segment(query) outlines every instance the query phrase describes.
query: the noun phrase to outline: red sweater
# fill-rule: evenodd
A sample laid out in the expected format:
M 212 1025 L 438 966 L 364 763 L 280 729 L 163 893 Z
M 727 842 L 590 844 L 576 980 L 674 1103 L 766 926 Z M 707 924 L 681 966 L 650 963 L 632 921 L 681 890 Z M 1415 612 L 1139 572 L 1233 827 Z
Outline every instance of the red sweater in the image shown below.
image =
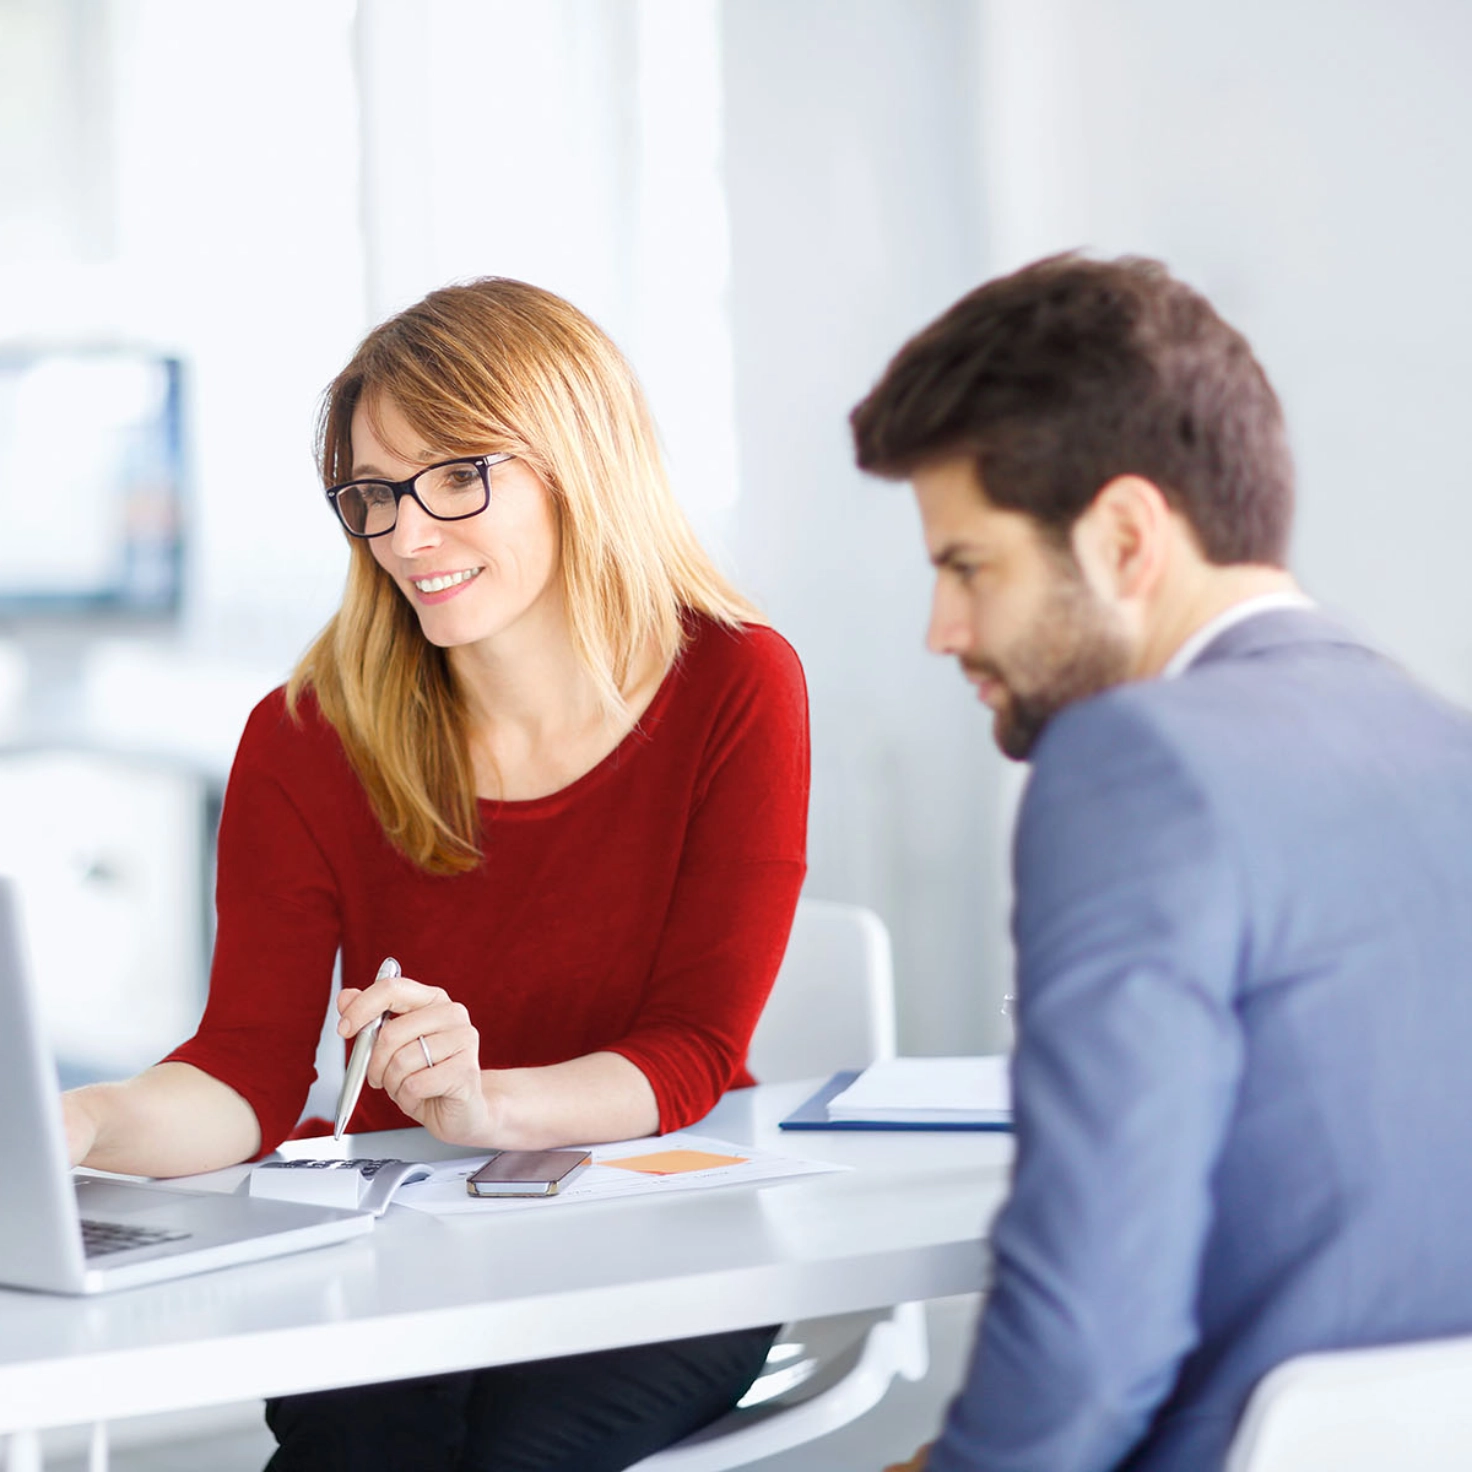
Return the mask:
M 691 639 L 634 731 L 597 767 L 555 794 L 527 801 L 481 803 L 484 862 L 471 873 L 443 877 L 421 871 L 386 841 L 333 729 L 307 697 L 293 722 L 278 689 L 252 712 L 232 768 L 219 831 L 216 940 L 208 1004 L 196 1035 L 171 1054 L 227 1083 L 253 1106 L 267 1151 L 290 1133 L 304 1105 L 339 947 L 345 984 L 366 986 L 385 955 L 395 955 L 407 976 L 442 988 L 467 1007 L 480 1034 L 482 1067 L 543 1066 L 601 1050 L 628 1057 L 650 1080 L 666 1132 L 702 1117 L 726 1089 L 750 1084 L 746 1048 L 782 957 L 804 871 L 810 751 L 805 684 L 795 652 L 777 633 L 757 626 L 735 631 L 694 619 Z M 352 1119 L 357 1131 L 412 1124 L 381 1091 L 366 1088 Z

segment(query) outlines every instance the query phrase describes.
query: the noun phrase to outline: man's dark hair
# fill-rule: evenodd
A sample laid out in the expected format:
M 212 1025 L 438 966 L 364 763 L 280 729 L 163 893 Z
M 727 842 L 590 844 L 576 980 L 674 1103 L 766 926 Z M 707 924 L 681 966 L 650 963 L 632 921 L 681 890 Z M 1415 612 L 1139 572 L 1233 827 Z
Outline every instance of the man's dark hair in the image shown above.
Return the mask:
M 1201 295 L 1173 278 L 1159 262 L 1137 258 L 1099 261 L 1068 253 L 1042 260 L 970 292 L 903 347 L 851 418 L 860 468 L 898 479 L 927 464 L 956 456 L 972 456 L 988 502 L 1032 516 L 1060 542 L 1103 486 L 1118 475 L 1135 474 L 1152 481 L 1194 530 L 1206 558 L 1213 563 L 1285 564 L 1292 515 L 1293 473 L 1280 403 L 1245 339 L 1221 319 Z

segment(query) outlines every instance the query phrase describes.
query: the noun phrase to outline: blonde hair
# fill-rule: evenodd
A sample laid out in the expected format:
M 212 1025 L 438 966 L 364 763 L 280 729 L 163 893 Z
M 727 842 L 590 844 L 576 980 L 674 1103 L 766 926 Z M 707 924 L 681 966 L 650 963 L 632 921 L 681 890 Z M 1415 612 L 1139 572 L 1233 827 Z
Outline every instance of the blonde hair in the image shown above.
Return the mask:
M 560 533 L 560 578 L 575 653 L 593 680 L 610 720 L 625 711 L 624 690 L 649 650 L 667 670 L 686 642 L 686 614 L 696 612 L 728 626 L 764 621 L 714 567 L 672 495 L 643 393 L 621 353 L 595 324 L 560 297 L 522 282 L 491 277 L 442 288 L 373 330 L 323 396 L 316 451 L 325 486 L 345 482 L 352 474 L 351 424 L 360 404 L 373 424 L 390 401 L 424 442 L 451 455 L 510 452 L 534 470 L 552 494 Z M 354 539 L 342 606 L 301 659 L 287 686 L 289 710 L 308 688 L 340 737 L 387 837 L 415 863 L 431 873 L 463 873 L 479 864 L 479 822 L 465 706 L 444 651 L 425 640 L 412 608 L 362 539 Z

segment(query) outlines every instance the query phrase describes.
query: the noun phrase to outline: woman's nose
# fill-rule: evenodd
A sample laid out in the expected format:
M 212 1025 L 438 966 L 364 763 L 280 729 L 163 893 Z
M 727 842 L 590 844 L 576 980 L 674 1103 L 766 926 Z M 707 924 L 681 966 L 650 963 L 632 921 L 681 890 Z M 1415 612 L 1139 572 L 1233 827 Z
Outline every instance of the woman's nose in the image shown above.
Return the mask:
M 436 545 L 440 538 L 439 523 L 427 513 L 412 495 L 404 495 L 399 502 L 396 523 L 390 535 L 391 547 L 395 554 L 402 557 L 414 556 Z

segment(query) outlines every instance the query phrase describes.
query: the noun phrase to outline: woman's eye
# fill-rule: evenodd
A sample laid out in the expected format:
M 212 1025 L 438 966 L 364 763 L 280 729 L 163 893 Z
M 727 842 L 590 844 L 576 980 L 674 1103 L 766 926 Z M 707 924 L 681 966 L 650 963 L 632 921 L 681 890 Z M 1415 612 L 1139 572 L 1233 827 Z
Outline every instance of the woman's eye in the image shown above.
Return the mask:
M 479 493 L 482 488 L 482 482 L 477 467 L 470 465 L 456 465 L 448 467 L 443 471 L 438 483 L 439 489 L 446 494 L 456 495 Z

